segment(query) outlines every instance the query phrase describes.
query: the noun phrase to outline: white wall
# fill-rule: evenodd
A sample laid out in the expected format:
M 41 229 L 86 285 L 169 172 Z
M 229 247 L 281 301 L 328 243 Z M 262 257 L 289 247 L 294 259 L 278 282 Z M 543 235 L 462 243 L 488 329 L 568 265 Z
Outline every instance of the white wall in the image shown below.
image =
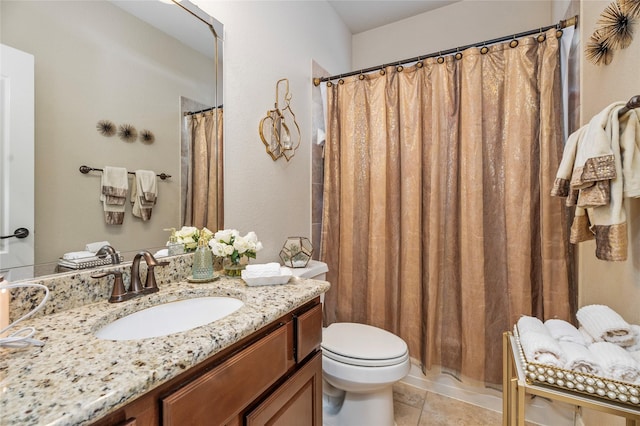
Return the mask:
M 352 44 L 353 54 L 352 68 L 356 70 L 436 52 L 529 30 L 558 23 L 552 19 L 552 0 L 519 0 L 501 1 L 465 0 L 394 23 L 354 35 Z
M 326 1 L 209 1 L 199 0 L 194 3 L 224 24 L 225 168 L 225 227 L 238 229 L 243 234 L 251 230 L 257 233 L 265 248 L 258 256 L 257 262 L 277 261 L 280 249 L 288 236 L 311 236 L 311 127 L 312 59 L 331 72 L 339 72 L 349 69 L 351 34 Z M 302 138 L 300 147 L 290 162 L 282 158 L 275 162 L 266 153 L 258 132 L 258 123 L 274 105 L 276 81 L 288 77 L 292 96 L 291 106 L 301 130 Z

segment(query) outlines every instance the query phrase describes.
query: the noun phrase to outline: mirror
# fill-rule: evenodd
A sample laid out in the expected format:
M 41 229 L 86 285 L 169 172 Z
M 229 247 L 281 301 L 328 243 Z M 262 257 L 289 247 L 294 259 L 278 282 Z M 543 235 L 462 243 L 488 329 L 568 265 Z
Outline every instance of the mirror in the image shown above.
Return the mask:
M 34 249 L 34 264 L 21 263 L 22 272 L 12 269 L 14 280 L 53 273 L 58 260 L 64 253 L 84 250 L 86 243 L 108 241 L 129 261 L 137 250 L 163 248 L 170 234 L 162 229 L 182 226 L 184 182 L 181 167 L 186 121 L 184 112 L 222 106 L 222 25 L 187 0 L 176 2 L 162 0 L 130 1 L 39 1 L 1 0 L 0 5 L 0 43 L 33 55 L 35 72 L 34 169 L 35 224 L 28 238 Z M 171 178 L 157 181 L 157 200 L 150 220 L 145 221 L 133 216 L 131 203 L 127 199 L 123 225 L 106 225 L 100 194 L 101 172 L 94 171 L 84 174 L 79 171 L 81 165 L 102 169 L 106 166 L 124 167 L 130 172 L 141 169 L 168 174 Z M 130 125 L 141 135 L 145 129 L 154 135 L 153 143 L 136 139 L 125 141 L 116 136 L 106 137 L 97 130 L 97 123 L 107 119 L 117 126 Z M 16 218 L 3 217 L 0 221 L 2 236 L 12 232 Z M 20 199 L 4 202 L 2 212 L 7 204 L 21 204 Z M 29 164 L 9 164 L 14 168 L 29 168 Z M 130 177 L 128 198 L 134 180 Z M 223 164 L 220 155 L 215 166 Z

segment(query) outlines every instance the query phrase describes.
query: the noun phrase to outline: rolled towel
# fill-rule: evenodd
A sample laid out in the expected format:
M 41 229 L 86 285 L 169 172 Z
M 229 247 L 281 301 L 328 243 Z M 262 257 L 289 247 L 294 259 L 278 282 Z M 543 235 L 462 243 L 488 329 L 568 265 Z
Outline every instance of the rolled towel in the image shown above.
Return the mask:
M 548 333 L 541 333 L 534 331 L 529 331 L 520 335 L 519 339 L 525 356 L 528 362 L 533 362 L 552 366 L 563 369 L 566 364 L 566 357 L 557 341 L 551 337 Z
M 101 248 L 105 246 L 110 245 L 109 241 L 101 241 L 97 242 L 87 243 L 85 247 L 85 250 L 90 252 L 95 253 Z
M 640 351 L 632 351 L 634 352 L 629 352 L 634 359 L 639 363 L 640 363 Z
M 631 331 L 631 327 L 619 314 L 609 307 L 605 305 L 589 305 L 581 308 L 577 311 L 576 316 L 580 324 L 596 341 L 601 340 L 623 346 L 628 346 L 633 344 L 634 337 Z
M 589 349 L 601 367 L 603 376 L 609 378 L 629 383 L 633 383 L 640 379 L 640 366 L 634 357 L 627 351 L 618 345 L 608 342 L 597 342 L 590 345 Z
M 281 268 L 280 264 L 275 262 L 263 264 L 255 264 L 247 265 L 245 269 L 245 277 L 249 278 L 273 277 L 281 275 Z
M 559 345 L 566 357 L 567 361 L 564 368 L 566 369 L 594 375 L 602 375 L 602 369 L 593 353 L 584 345 L 572 342 L 564 341 L 560 341 Z
M 581 332 L 574 326 L 568 322 L 560 319 L 549 319 L 543 323 L 550 332 L 551 336 L 560 342 L 570 342 L 586 346 L 587 342 Z
M 631 345 L 625 347 L 626 350 L 631 352 L 635 352 L 640 351 L 640 325 L 632 324 L 631 325 L 631 330 L 634 337 Z
M 597 339 L 597 340 L 587 332 L 584 328 L 585 327 L 580 326 L 578 330 L 580 330 L 579 331 L 583 337 L 587 345 L 587 346 L 593 343 L 604 341 L 601 339 Z
M 528 332 L 537 332 L 543 334 L 551 335 L 549 331 L 541 320 L 535 317 L 522 315 L 517 322 L 517 326 L 518 334 L 522 335 Z

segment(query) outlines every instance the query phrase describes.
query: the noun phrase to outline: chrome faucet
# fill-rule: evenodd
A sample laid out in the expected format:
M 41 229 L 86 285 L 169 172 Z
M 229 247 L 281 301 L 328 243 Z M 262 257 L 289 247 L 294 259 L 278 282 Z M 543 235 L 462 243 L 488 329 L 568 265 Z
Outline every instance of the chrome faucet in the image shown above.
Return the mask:
M 148 294 L 156 292 L 159 290 L 155 279 L 154 267 L 159 266 L 165 266 L 170 263 L 167 261 L 157 261 L 153 255 L 147 250 L 137 253 L 134 257 L 131 268 L 131 283 L 129 292 L 135 294 Z M 141 260 L 143 257 L 147 265 L 147 274 L 144 286 L 142 286 L 139 269 Z
M 96 256 L 100 258 L 104 258 L 107 256 L 111 256 L 111 262 L 114 266 L 115 265 L 120 263 L 120 258 L 118 254 L 114 248 L 110 245 L 104 245 L 96 252 Z

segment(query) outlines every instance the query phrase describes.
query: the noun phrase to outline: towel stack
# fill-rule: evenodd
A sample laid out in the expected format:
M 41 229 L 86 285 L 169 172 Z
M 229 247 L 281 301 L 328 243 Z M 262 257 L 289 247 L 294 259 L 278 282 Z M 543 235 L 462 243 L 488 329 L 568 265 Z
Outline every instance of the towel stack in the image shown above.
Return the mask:
M 125 202 L 128 189 L 128 176 L 126 168 L 105 166 L 102 173 L 100 199 L 103 203 L 105 222 L 110 225 L 122 225 L 124 220 L 125 206 Z
M 553 338 L 543 323 L 538 318 L 527 316 L 522 316 L 517 323 L 517 328 L 522 348 L 527 359 L 533 362 L 549 365 L 559 368 L 563 368 L 566 363 L 566 358 L 564 353 L 557 341 Z
M 157 180 L 155 172 L 147 170 L 135 170 L 135 183 L 133 186 L 131 193 L 131 202 L 133 203 L 132 214 L 135 216 L 140 218 L 144 221 L 150 220 L 152 213 L 152 209 L 156 202 L 157 198 Z
M 280 263 L 272 262 L 271 263 L 261 264 L 253 264 L 245 266 L 245 278 L 257 278 L 272 277 L 281 275 Z

